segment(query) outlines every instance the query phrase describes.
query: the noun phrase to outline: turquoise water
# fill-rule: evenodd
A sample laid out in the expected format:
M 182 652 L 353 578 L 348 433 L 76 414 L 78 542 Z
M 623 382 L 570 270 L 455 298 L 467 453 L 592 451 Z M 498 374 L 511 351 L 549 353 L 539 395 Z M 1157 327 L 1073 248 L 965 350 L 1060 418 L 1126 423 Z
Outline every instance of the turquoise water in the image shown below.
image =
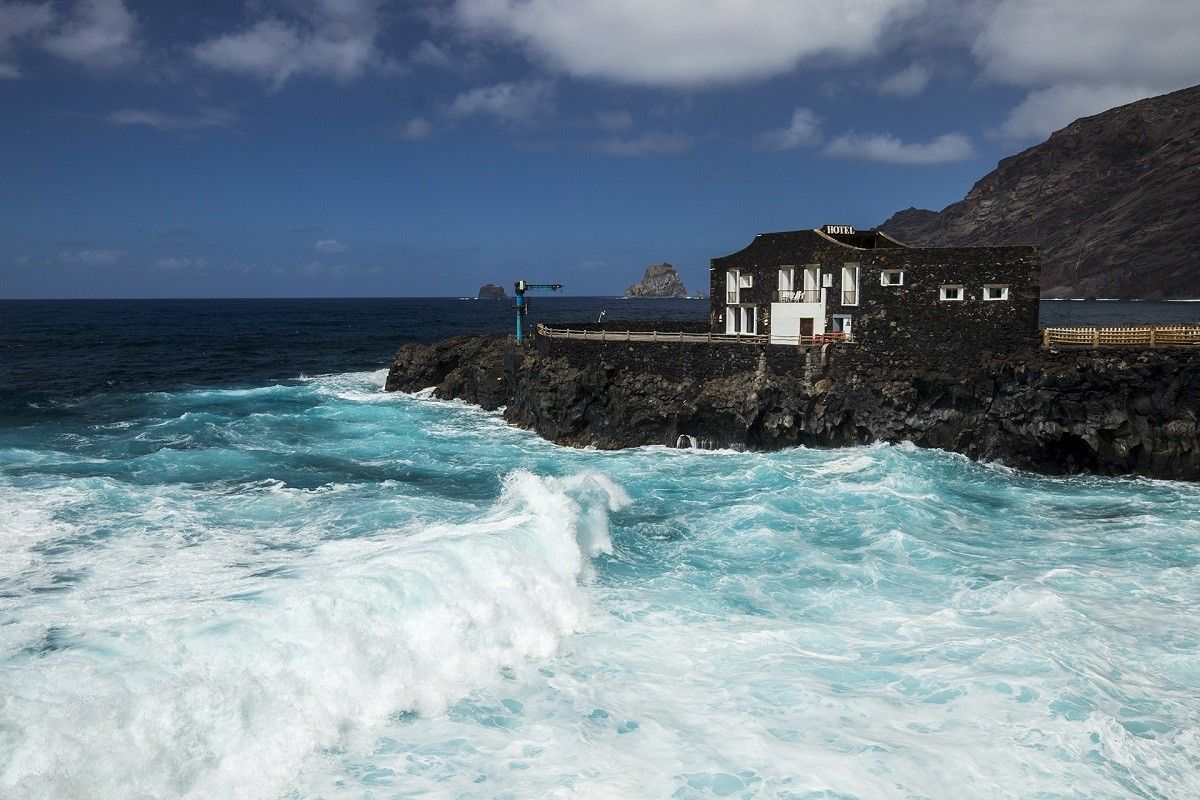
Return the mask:
M 188 389 L 69 400 L 45 419 L 0 428 L 0 796 L 8 798 L 660 798 L 1190 798 L 1200 794 L 1200 486 L 1139 480 L 1036 477 L 904 445 L 746 455 L 646 449 L 613 453 L 561 449 L 465 405 L 381 393 L 382 371 L 285 381 L 256 388 Z

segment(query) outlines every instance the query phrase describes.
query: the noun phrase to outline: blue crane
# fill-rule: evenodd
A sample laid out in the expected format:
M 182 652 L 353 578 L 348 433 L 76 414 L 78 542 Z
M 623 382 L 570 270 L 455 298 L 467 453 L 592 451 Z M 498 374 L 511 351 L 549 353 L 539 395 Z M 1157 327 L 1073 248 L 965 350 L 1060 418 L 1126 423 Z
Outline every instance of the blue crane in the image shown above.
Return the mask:
M 530 284 L 522 280 L 515 282 L 516 334 L 517 343 L 523 343 L 523 318 L 528 312 L 528 304 L 525 298 L 525 291 L 558 291 L 564 288 L 564 284 Z

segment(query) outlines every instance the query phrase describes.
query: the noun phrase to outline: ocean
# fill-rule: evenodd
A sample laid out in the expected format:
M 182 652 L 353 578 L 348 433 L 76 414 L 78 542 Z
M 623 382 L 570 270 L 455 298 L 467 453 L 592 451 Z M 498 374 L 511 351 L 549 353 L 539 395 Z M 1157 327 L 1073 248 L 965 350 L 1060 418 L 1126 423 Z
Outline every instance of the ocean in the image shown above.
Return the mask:
M 0 798 L 362 798 L 906 798 L 1194 798 L 1200 785 L 1200 486 L 1152 480 L 1037 476 L 903 444 L 762 454 L 643 448 L 613 453 L 560 448 L 468 405 L 380 391 L 396 345 L 509 326 L 507 303 L 444 300 L 0 301 Z M 705 302 L 534 298 L 535 319 L 704 318 Z M 1044 303 L 1045 324 L 1196 321 L 1197 303 Z

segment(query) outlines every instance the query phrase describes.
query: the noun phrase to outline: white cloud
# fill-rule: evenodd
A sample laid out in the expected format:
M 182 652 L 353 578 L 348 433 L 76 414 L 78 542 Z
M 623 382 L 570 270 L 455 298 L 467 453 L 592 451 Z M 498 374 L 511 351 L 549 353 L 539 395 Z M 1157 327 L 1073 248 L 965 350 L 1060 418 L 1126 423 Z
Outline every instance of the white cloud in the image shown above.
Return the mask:
M 381 51 L 377 44 L 380 28 L 377 0 L 301 0 L 293 5 L 298 9 L 299 19 L 293 22 L 272 18 L 260 20 L 245 30 L 222 35 L 196 45 L 192 50 L 196 59 L 209 67 L 262 80 L 278 88 L 294 76 L 308 75 L 346 81 L 360 77 L 369 70 L 386 73 L 398 71 L 399 67 Z
M 604 130 L 613 131 L 626 130 L 632 126 L 633 122 L 632 114 L 626 110 L 598 111 L 595 117 L 596 126 Z
M 701 3 L 684 0 L 457 0 L 453 17 L 466 30 L 515 41 L 569 74 L 643 85 L 686 86 L 761 78 L 789 71 L 804 59 L 852 59 L 874 54 L 891 22 L 923 8 L 922 0 L 707 0 Z
M 653 155 L 671 155 L 689 151 L 694 145 L 694 138 L 685 134 L 674 134 L 659 132 L 647 132 L 635 137 L 629 138 L 613 137 L 593 142 L 592 149 L 615 156 L 638 157 Z
M 1063 85 L 1031 91 L 1023 101 L 1011 111 L 996 133 L 1002 137 L 1018 139 L 1032 138 L 1041 139 L 1081 117 L 1088 116 L 1159 93 L 1144 87 Z
M 331 239 L 323 239 L 314 243 L 313 247 L 317 252 L 325 254 L 338 254 L 346 252 L 348 249 L 347 245 L 337 240 Z
M 156 268 L 162 271 L 169 272 L 177 272 L 192 269 L 203 269 L 207 264 L 206 260 L 202 258 L 189 258 L 170 257 L 160 259 L 155 263 Z
M 490 86 L 474 88 L 457 96 L 444 110 L 448 116 L 461 119 L 478 114 L 487 114 L 511 123 L 522 123 L 552 111 L 551 99 L 553 92 L 552 84 L 546 81 L 534 79 L 515 83 L 503 83 Z
M 790 123 L 786 128 L 764 132 L 759 138 L 759 146 L 764 149 L 781 151 L 802 146 L 810 146 L 818 144 L 821 140 L 820 127 L 820 117 L 809 108 L 798 107 L 794 110 Z
M 931 78 L 931 73 L 928 68 L 918 63 L 914 63 L 880 82 L 878 89 L 880 94 L 902 97 L 914 97 L 924 91 Z
M 429 121 L 423 117 L 415 117 L 402 125 L 399 132 L 400 138 L 410 141 L 414 141 L 426 138 L 433 132 L 433 127 Z
M 1056 84 L 1115 85 L 1139 84 L 1163 88 L 1181 88 L 1195 83 L 1200 75 L 1200 6 L 1193 0 L 1156 0 L 1147 3 L 1136 0 L 1002 0 L 995 2 L 971 50 L 988 77 L 1022 86 L 1045 86 Z
M 0 58 L 7 57 L 13 43 L 26 38 L 48 26 L 53 18 L 50 3 L 33 3 L 15 2 L 0 4 Z M 0 79 L 14 79 L 21 77 L 21 70 L 15 65 L 0 61 Z
M 867 160 L 895 164 L 918 165 L 932 165 L 964 160 L 975 154 L 968 138 L 960 133 L 943 134 L 926 143 L 905 143 L 893 135 L 884 133 L 862 134 L 851 132 L 838 137 L 825 146 L 824 153 L 829 156 Z
M 59 253 L 58 259 L 61 263 L 72 264 L 81 264 L 89 266 L 111 266 L 122 260 L 126 255 L 126 251 L 117 249 L 86 249 L 84 250 L 64 250 Z
M 149 109 L 139 109 L 127 108 L 114 111 L 105 118 L 108 123 L 120 126 L 146 126 L 160 131 L 179 132 L 192 131 L 207 128 L 225 128 L 235 125 L 239 119 L 232 111 L 216 108 L 203 108 L 191 114 L 177 114 Z
M 452 62 L 447 52 L 429 40 L 423 40 L 411 51 L 409 59 L 411 63 L 444 68 L 449 68 Z
M 69 19 L 52 34 L 42 40 L 43 48 L 54 55 L 95 69 L 111 69 L 134 62 L 140 57 L 140 46 L 136 39 L 137 20 L 121 0 L 77 0 Z

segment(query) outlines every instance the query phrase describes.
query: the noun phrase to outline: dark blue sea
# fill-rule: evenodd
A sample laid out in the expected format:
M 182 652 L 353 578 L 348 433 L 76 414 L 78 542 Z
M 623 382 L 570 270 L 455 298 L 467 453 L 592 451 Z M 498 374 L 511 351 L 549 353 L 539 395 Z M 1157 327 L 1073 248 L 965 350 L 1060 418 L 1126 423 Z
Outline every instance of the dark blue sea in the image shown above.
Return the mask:
M 724 798 L 852 800 L 983 797 L 1040 799 L 1200 798 L 1200 486 L 1148 480 L 1042 477 L 901 444 L 763 454 L 643 448 L 607 453 L 558 447 L 467 404 L 381 392 L 387 363 L 399 344 L 510 327 L 512 311 L 503 301 L 327 300 L 0 302 L 0 798 L 248 798 L 252 800 L 439 798 Z M 706 302 L 535 297 L 535 320 L 704 319 Z M 1196 322 L 1200 303 L 1046 302 L 1042 322 L 1055 325 Z

